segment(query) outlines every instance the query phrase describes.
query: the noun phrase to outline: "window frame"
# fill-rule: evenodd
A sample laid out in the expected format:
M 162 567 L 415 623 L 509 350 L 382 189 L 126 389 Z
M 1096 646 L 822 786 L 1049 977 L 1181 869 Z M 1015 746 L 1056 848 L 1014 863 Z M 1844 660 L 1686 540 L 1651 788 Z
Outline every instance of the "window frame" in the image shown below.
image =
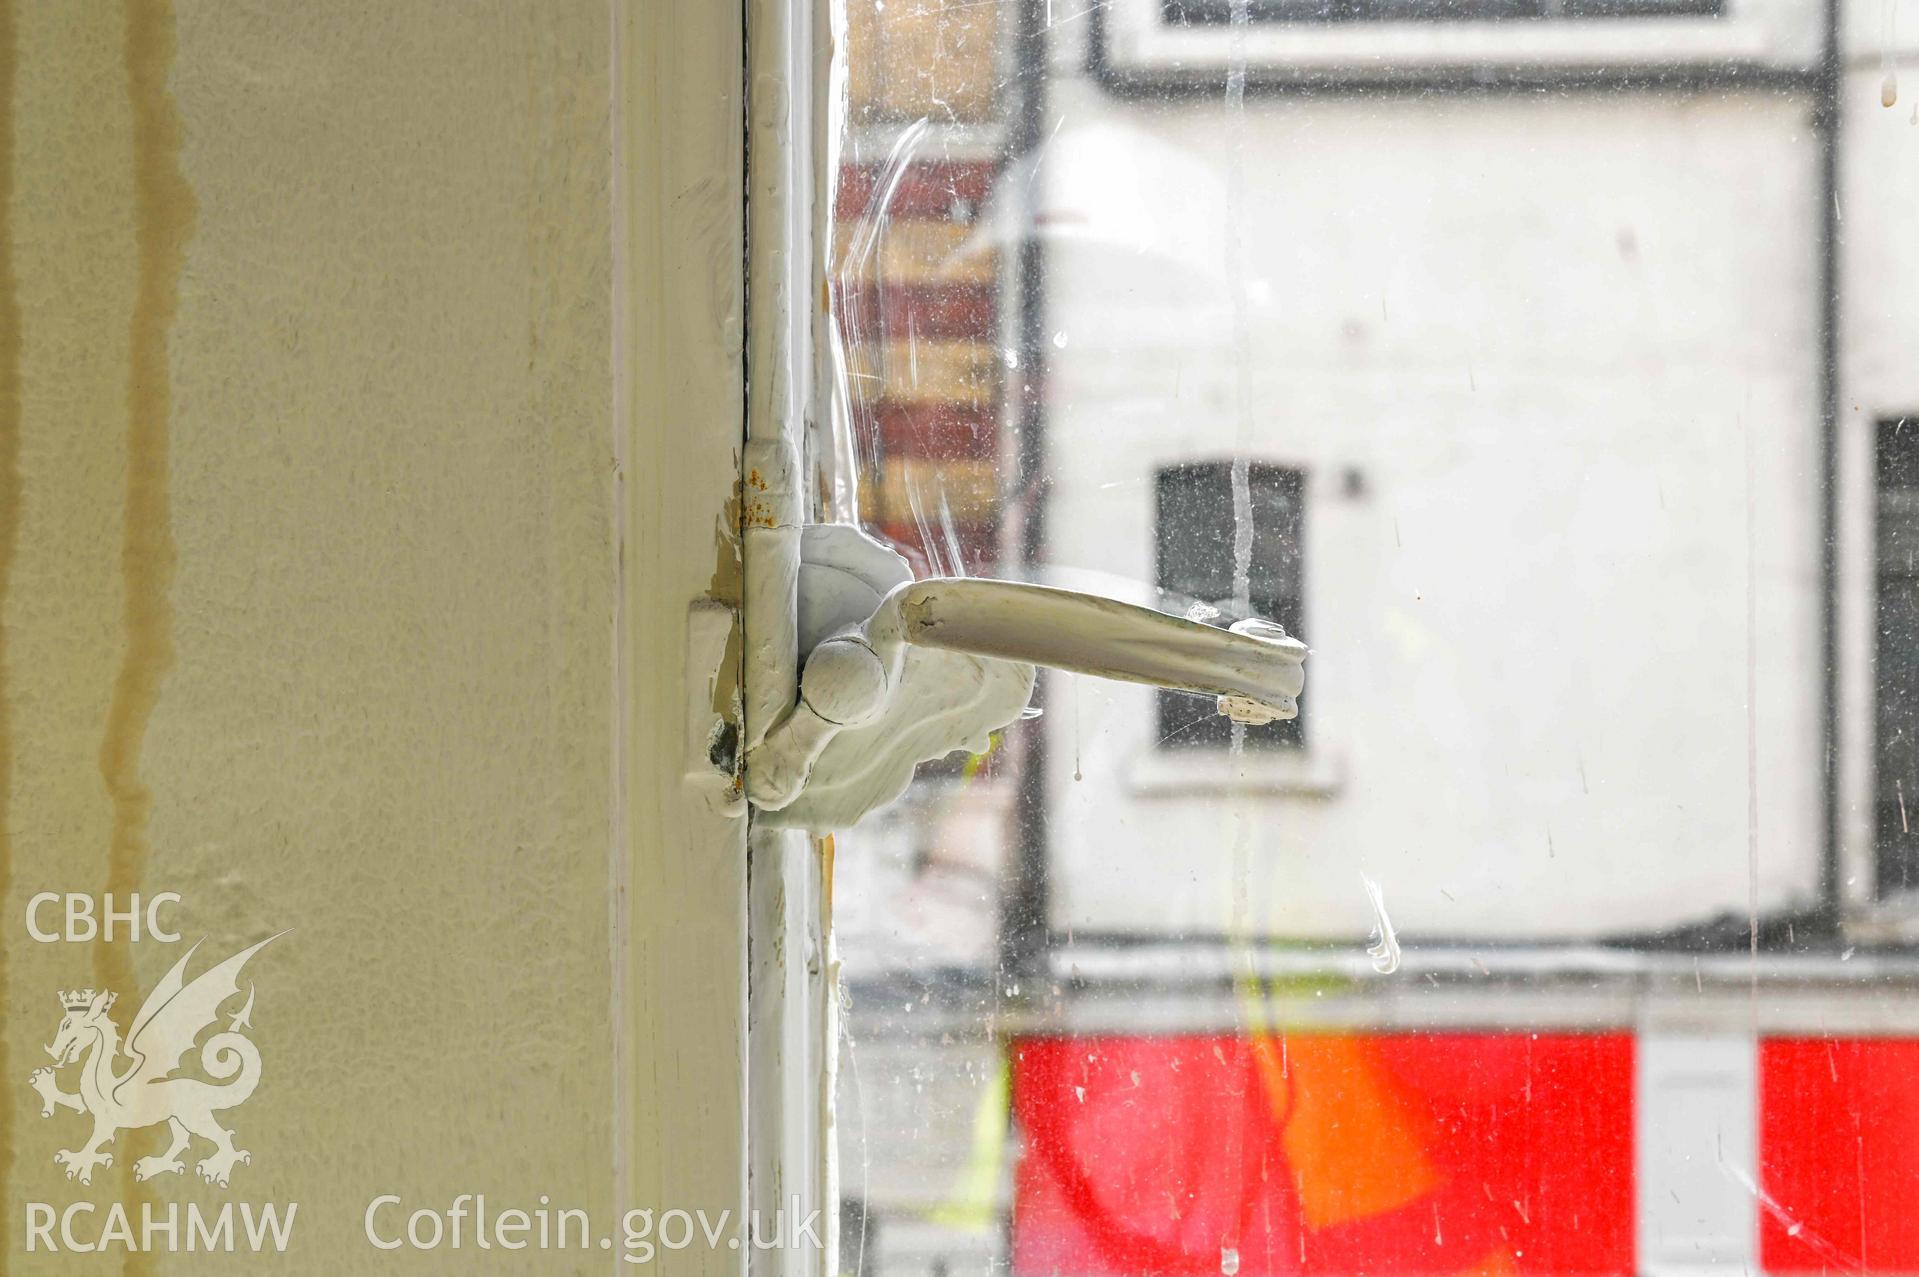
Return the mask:
M 1824 53 L 1816 15 L 1777 0 L 1725 0 L 1721 12 L 1575 19 L 1252 21 L 1237 31 L 1231 24 L 1181 24 L 1167 18 L 1164 0 L 1112 0 L 1089 11 L 1087 63 L 1095 81 L 1116 96 L 1161 99 L 1221 93 L 1236 60 L 1243 66 L 1246 90 L 1280 92 L 1482 91 L 1492 87 L 1558 90 L 1606 86 L 1691 87 L 1751 82 L 1805 85 L 1818 73 Z
M 1911 900 L 1919 885 L 1909 880 L 1913 847 L 1912 816 L 1919 816 L 1919 794 L 1906 795 L 1895 776 L 1894 801 L 1889 802 L 1884 778 L 1912 756 L 1915 745 L 1898 741 L 1919 711 L 1919 695 L 1909 688 L 1894 694 L 1888 664 L 1898 646 L 1890 631 L 1898 622 L 1893 606 L 1896 594 L 1919 590 L 1919 570 L 1910 563 L 1913 544 L 1919 543 L 1919 419 L 1903 416 L 1879 418 L 1875 426 L 1874 491 L 1875 544 L 1873 557 L 1874 647 L 1873 767 L 1874 771 L 1873 891 L 1877 901 Z M 1903 549 L 1908 562 L 1895 562 Z
M 725 508 L 736 488 L 744 373 L 736 343 L 720 320 L 744 298 L 743 257 L 661 252 L 672 243 L 744 244 L 741 28 L 721 6 L 620 6 L 613 11 L 613 200 L 615 427 L 612 443 L 618 583 L 614 643 L 619 723 L 614 755 L 616 818 L 607 891 L 614 938 L 609 1009 L 614 1077 L 615 1206 L 744 1211 L 747 1181 L 745 820 L 710 803 L 697 786 L 662 783 L 662 772 L 684 772 L 689 699 L 703 676 L 738 683 L 737 662 L 714 664 L 695 616 L 721 616 L 729 602 L 714 591 L 714 513 Z M 690 1248 L 656 1256 L 663 1273 L 743 1272 L 731 1255 Z
M 1251 569 L 1254 579 L 1248 611 L 1253 616 L 1275 621 L 1293 635 L 1307 633 L 1304 617 L 1307 592 L 1307 495 L 1311 484 L 1306 466 L 1261 460 L 1249 462 L 1247 475 L 1255 517 Z M 1169 607 L 1209 605 L 1231 593 L 1231 582 L 1219 582 L 1223 589 L 1208 590 L 1215 598 L 1205 599 L 1171 582 L 1168 529 L 1169 491 L 1180 483 L 1220 482 L 1224 499 L 1206 507 L 1229 512 L 1232 460 L 1194 459 L 1158 466 L 1154 474 L 1155 580 Z M 1163 752 L 1203 754 L 1225 749 L 1230 740 L 1229 724 L 1203 699 L 1161 689 L 1155 699 L 1155 747 Z M 1310 743 L 1308 703 L 1302 701 L 1299 717 L 1247 729 L 1243 738 L 1248 749 L 1262 753 L 1286 754 L 1305 751 Z M 1273 563 L 1262 556 L 1271 553 L 1274 536 L 1283 537 L 1279 557 L 1287 562 L 1274 573 L 1283 587 L 1275 591 L 1260 590 L 1259 583 Z M 1291 508 L 1283 518 L 1288 527 L 1260 527 L 1259 507 L 1276 501 Z M 1214 547 L 1204 557 L 1217 565 L 1231 562 Z M 1222 627 L 1239 618 L 1223 615 L 1203 618 Z M 1291 570 L 1290 589 L 1284 589 L 1287 565 Z M 1292 545 L 1285 549 L 1283 538 L 1288 531 Z
M 661 1273 L 823 1277 L 837 1268 L 831 1109 L 838 969 L 830 947 L 831 843 L 751 827 L 738 772 L 750 728 L 774 718 L 795 694 L 799 492 L 776 481 L 797 473 L 813 355 L 814 207 L 826 200 L 811 141 L 825 133 L 830 6 L 755 0 L 746 5 L 618 5 L 611 10 L 615 392 L 614 473 L 618 591 L 614 644 L 620 728 L 613 761 L 619 816 L 609 858 L 608 907 L 615 937 L 608 1028 L 615 1057 L 615 1188 L 617 1209 L 702 1211 L 787 1237 L 815 1210 L 821 1246 L 662 1248 L 652 1261 Z M 757 489 L 770 505 L 748 510 L 744 495 Z
M 1383 23 L 1387 22 L 1428 23 L 1575 22 L 1627 18 L 1717 17 L 1726 11 L 1725 0 L 1247 0 L 1247 21 L 1257 24 Z M 1165 19 L 1178 25 L 1201 28 L 1224 26 L 1231 22 L 1234 0 L 1161 0 Z
M 749 0 L 714 17 L 739 26 L 744 56 L 732 65 L 741 82 L 744 293 L 732 314 L 740 317 L 745 436 L 735 467 L 740 568 L 740 759 L 793 706 L 799 689 L 798 591 L 801 527 L 826 517 L 809 465 L 808 422 L 827 419 L 832 349 L 826 330 L 827 242 L 842 100 L 832 53 L 846 38 L 835 6 L 798 0 Z M 733 1269 L 765 1277 L 828 1277 L 838 1271 L 837 1159 L 833 1106 L 837 1069 L 839 969 L 832 938 L 833 839 L 757 825 L 743 805 L 747 978 L 741 1026 L 746 1067 L 746 1204 L 763 1221 L 817 1217 L 820 1248 L 745 1248 Z

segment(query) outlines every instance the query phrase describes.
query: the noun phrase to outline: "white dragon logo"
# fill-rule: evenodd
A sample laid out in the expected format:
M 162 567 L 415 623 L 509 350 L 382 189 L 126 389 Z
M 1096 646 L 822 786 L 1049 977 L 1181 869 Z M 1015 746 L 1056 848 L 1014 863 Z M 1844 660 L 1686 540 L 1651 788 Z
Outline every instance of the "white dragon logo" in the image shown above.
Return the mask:
M 186 984 L 183 973 L 198 943 L 168 971 L 144 1002 L 128 1030 L 124 1050 L 131 1062 L 122 1072 L 114 1069 L 122 1050 L 119 1027 L 108 1017 L 117 995 L 91 989 L 60 994 L 65 1014 L 48 1052 L 56 1063 L 33 1071 L 28 1082 L 42 1097 L 44 1118 L 63 1107 L 93 1116 L 92 1137 L 79 1149 L 58 1151 L 54 1160 L 66 1168 L 66 1177 L 89 1185 L 95 1167 L 113 1165 L 112 1153 L 104 1151 L 118 1131 L 168 1123 L 171 1145 L 162 1155 L 139 1158 L 134 1167 L 138 1181 L 185 1170 L 180 1157 L 195 1135 L 214 1144 L 214 1152 L 197 1163 L 201 1179 L 225 1187 L 236 1163 L 251 1162 L 250 1154 L 233 1146 L 231 1132 L 214 1119 L 214 1113 L 236 1107 L 252 1096 L 261 1074 L 260 1052 L 240 1030 L 249 1028 L 254 994 L 249 984 L 245 1005 L 230 1017 L 228 1029 L 208 1037 L 198 1056 L 202 1068 L 215 1082 L 172 1074 L 204 1030 L 216 1023 L 221 1005 L 239 993 L 238 977 L 246 962 L 279 935 L 238 952 Z M 83 1060 L 77 1094 L 60 1091 L 54 1071 Z

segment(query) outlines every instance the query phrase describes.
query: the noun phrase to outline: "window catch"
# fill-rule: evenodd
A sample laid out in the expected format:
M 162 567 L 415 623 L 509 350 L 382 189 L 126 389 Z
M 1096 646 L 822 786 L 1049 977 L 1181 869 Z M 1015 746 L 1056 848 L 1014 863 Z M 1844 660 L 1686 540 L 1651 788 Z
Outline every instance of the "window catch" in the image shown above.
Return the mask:
M 1024 582 L 942 577 L 915 580 L 903 557 L 852 526 L 814 524 L 802 532 L 799 583 L 800 688 L 796 704 L 746 755 L 746 795 L 768 823 L 819 830 L 842 828 L 903 794 L 917 765 L 960 749 L 983 753 L 991 733 L 1016 719 L 1030 699 L 1039 664 L 1082 674 L 1215 696 L 1219 713 L 1248 724 L 1296 716 L 1307 648 L 1271 621 L 1249 618 L 1226 630 L 1108 598 Z

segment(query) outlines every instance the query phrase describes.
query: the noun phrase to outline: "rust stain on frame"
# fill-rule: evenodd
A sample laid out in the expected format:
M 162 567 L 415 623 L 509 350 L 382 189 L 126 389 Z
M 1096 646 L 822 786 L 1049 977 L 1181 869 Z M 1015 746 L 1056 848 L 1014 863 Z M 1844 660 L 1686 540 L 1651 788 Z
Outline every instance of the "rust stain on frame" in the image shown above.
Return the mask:
M 114 811 L 104 891 L 123 899 L 138 889 L 149 853 L 148 824 L 153 798 L 140 773 L 141 751 L 162 683 L 174 660 L 171 595 L 176 556 L 171 527 L 168 483 L 171 395 L 168 337 L 178 309 L 180 279 L 196 213 L 195 198 L 180 166 L 184 127 L 167 85 L 176 47 L 175 15 L 168 0 L 128 0 L 126 5 L 125 60 L 133 129 L 133 189 L 138 258 L 127 393 L 126 480 L 122 551 L 124 640 L 99 761 Z M 136 980 L 127 940 L 97 943 L 94 953 L 95 977 L 129 1004 L 137 1002 Z M 133 1179 L 134 1147 L 118 1149 L 122 1200 L 130 1204 L 143 1194 Z M 124 1269 L 128 1275 L 148 1270 L 142 1255 L 129 1251 Z
M 14 127 L 13 110 L 17 46 L 13 0 L 0 0 L 0 613 L 4 612 L 19 533 L 22 486 L 20 467 L 21 393 L 20 383 L 21 317 L 12 253 L 12 219 Z M 13 751 L 5 619 L 0 614 L 0 903 L 7 900 L 11 891 L 12 853 L 10 834 Z M 10 1173 L 14 1158 L 13 1104 L 0 1104 L 0 1204 L 10 1201 Z M 0 1078 L 12 1077 L 6 1030 L 8 1019 L 0 1016 Z M 0 1256 L 12 1253 L 11 1211 L 0 1210 Z M 0 998 L 8 988 L 8 943 L 0 932 Z

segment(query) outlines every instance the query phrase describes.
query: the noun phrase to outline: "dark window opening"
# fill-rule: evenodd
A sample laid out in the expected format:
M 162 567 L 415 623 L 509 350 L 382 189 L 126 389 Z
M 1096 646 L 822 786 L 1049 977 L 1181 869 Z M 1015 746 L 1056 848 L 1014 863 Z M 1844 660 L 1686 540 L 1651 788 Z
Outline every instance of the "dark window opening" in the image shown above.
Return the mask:
M 1230 461 L 1181 464 L 1160 470 L 1157 476 L 1156 565 L 1166 608 L 1224 628 L 1240 618 L 1234 604 L 1234 509 Z M 1254 463 L 1249 471 L 1253 534 L 1248 576 L 1250 613 L 1280 623 L 1289 634 L 1299 635 L 1303 620 L 1303 471 L 1275 465 Z M 1157 736 L 1167 748 L 1223 748 L 1230 742 L 1231 726 L 1209 698 L 1162 691 L 1158 695 Z M 1300 717 L 1247 729 L 1248 747 L 1301 747 L 1305 742 L 1303 707 Z
M 1919 419 L 1904 418 L 1880 422 L 1876 453 L 1877 497 L 1877 594 L 1875 624 L 1876 746 L 1876 803 L 1877 893 L 1881 898 L 1919 887 L 1919 757 Z
M 1629 18 L 1677 16 L 1712 17 L 1723 13 L 1722 0 L 1246 0 L 1247 21 L 1261 23 L 1415 22 L 1445 23 L 1531 20 Z M 1170 25 L 1225 26 L 1233 21 L 1234 0 L 1162 0 L 1163 20 Z

